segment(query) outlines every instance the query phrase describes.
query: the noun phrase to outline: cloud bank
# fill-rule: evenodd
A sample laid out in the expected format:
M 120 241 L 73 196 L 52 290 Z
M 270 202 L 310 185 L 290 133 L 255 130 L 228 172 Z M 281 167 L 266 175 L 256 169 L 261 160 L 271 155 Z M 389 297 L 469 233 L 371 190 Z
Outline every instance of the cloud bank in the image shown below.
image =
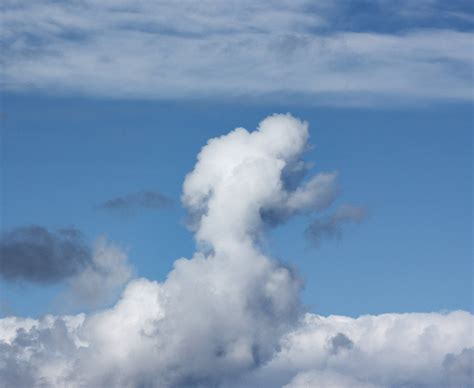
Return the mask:
M 299 301 L 301 282 L 294 272 L 263 254 L 260 246 L 266 222 L 262 209 L 289 217 L 296 214 L 318 212 L 330 206 L 334 193 L 336 173 L 321 173 L 303 180 L 286 178 L 299 170 L 308 139 L 308 124 L 288 115 L 275 115 L 264 119 L 253 133 L 239 127 L 227 135 L 209 140 L 199 153 L 195 167 L 184 179 L 182 202 L 192 214 L 194 231 L 198 248 L 192 259 L 178 258 L 164 282 L 158 282 L 142 278 L 130 281 L 115 306 L 92 313 L 72 316 L 47 316 L 38 320 L 10 316 L 0 320 L 0 378 L 10 386 L 21 387 L 43 386 L 60 387 L 301 387 L 336 386 L 341 387 L 468 386 L 472 371 L 474 316 L 461 311 L 444 314 L 390 314 L 352 318 L 336 316 L 325 317 L 305 313 Z M 287 181 L 300 182 L 289 186 Z
M 473 20 L 472 8 L 459 1 L 401 1 L 395 5 L 388 1 L 367 2 L 289 1 L 229 1 L 175 2 L 166 0 L 154 1 L 107 1 L 85 0 L 70 2 L 41 0 L 5 2 L 2 10 L 1 41 L 3 54 L 2 65 L 2 85 L 5 90 L 39 92 L 122 98 L 180 99 L 185 98 L 246 98 L 294 101 L 323 104 L 371 104 L 442 100 L 471 101 Z

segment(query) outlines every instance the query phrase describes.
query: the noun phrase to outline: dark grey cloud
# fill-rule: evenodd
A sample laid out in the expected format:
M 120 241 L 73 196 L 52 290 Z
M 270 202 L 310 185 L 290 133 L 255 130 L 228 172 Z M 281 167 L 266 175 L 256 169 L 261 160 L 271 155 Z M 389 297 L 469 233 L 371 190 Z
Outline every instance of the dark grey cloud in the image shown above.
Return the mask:
M 163 194 L 157 191 L 139 191 L 141 192 L 125 195 L 126 196 L 117 197 L 107 200 L 98 206 L 99 208 L 112 211 L 117 211 L 130 210 L 142 208 L 150 209 L 155 208 L 163 208 L 168 207 L 172 204 L 172 200 Z
M 351 349 L 354 345 L 352 340 L 348 338 L 345 334 L 341 333 L 338 333 L 338 334 L 331 338 L 330 341 L 330 351 L 332 354 L 336 354 L 340 352 L 341 349 Z
M 41 226 L 33 225 L 17 228 L 2 234 L 0 238 L 0 275 L 4 278 L 10 280 L 24 280 L 39 283 L 50 283 L 57 282 L 75 275 L 84 269 L 91 261 L 91 252 L 84 242 L 81 232 L 74 228 L 60 229 L 52 232 Z
M 364 208 L 345 205 L 340 207 L 336 212 L 326 218 L 314 220 L 305 230 L 306 235 L 315 245 L 319 246 L 323 239 L 336 239 L 340 238 L 342 234 L 343 226 L 349 223 L 359 223 L 365 218 L 367 213 Z

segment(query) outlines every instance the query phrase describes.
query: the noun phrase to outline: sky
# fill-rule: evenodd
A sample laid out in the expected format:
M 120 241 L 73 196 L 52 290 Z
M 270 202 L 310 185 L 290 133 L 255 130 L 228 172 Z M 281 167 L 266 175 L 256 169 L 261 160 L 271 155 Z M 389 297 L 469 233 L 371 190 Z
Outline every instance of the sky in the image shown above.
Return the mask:
M 193 166 L 197 153 L 207 140 L 240 126 L 250 129 L 269 113 L 289 111 L 311 123 L 311 148 L 305 157 L 314 164 L 313 171 L 338 171 L 341 191 L 338 203 L 352 203 L 368 210 L 365 220 L 347 227 L 340 239 L 322 241 L 316 247 L 303 232 L 312 219 L 304 216 L 271 230 L 267 246 L 272 255 L 297 268 L 305 279 L 304 301 L 314 310 L 324 314 L 358 315 L 391 311 L 437 311 L 457 309 L 472 310 L 472 140 L 472 111 L 468 104 L 391 109 L 277 106 L 224 103 L 212 103 L 136 101 L 124 102 L 67 98 L 8 95 L 3 101 L 5 111 L 3 145 L 3 229 L 33 224 L 54 228 L 72 225 L 82 231 L 90 242 L 102 234 L 127 248 L 138 275 L 163 280 L 178 257 L 190 255 L 194 248 L 193 236 L 185 227 L 186 214 L 179 205 L 183 178 Z M 6 298 L 3 314 L 38 315 L 58 310 L 51 289 L 58 285 L 33 285 L 2 282 Z M 124 210 L 99 208 L 105 201 L 143 191 L 156 191 L 171 199 L 169 206 Z M 334 284 L 345 292 L 334 292 Z M 31 303 L 32 293 L 38 303 Z
M 474 343 L 472 243 L 473 3 L 468 1 L 274 1 L 270 2 L 72 1 L 33 1 L 2 4 L 1 136 L 0 343 L 0 375 L 10 386 L 61 386 L 242 387 L 246 386 L 329 387 L 472 386 Z

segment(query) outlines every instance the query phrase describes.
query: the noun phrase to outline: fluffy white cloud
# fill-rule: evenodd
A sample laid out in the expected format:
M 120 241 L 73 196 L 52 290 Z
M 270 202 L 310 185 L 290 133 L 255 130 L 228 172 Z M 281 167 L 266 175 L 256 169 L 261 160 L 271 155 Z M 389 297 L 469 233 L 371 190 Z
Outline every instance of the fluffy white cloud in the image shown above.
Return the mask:
M 289 115 L 268 116 L 253 133 L 239 127 L 226 136 L 210 140 L 200 153 L 195 168 L 185 178 L 182 201 L 193 215 L 195 234 L 199 249 L 191 259 L 179 258 L 165 281 L 161 283 L 145 279 L 131 280 L 115 306 L 88 315 L 47 317 L 37 320 L 10 317 L 0 320 L 0 380 L 8 386 L 17 387 L 47 386 L 56 387 L 214 387 L 276 387 L 281 386 L 298 387 L 336 384 L 340 386 L 389 386 L 465 383 L 471 374 L 473 316 L 465 312 L 446 314 L 392 314 L 353 318 L 304 315 L 298 296 L 301 283 L 292 271 L 262 254 L 259 244 L 267 212 L 289 216 L 302 212 L 314 212 L 329 206 L 334 195 L 335 175 L 324 173 L 289 187 L 285 182 L 300 171 L 300 158 L 307 145 L 309 125 Z M 96 265 L 123 266 L 126 261 L 112 246 L 98 245 Z M 85 289 L 95 290 L 99 284 L 93 278 L 92 286 Z M 116 275 L 110 277 L 110 283 L 115 284 Z
M 474 328 L 474 316 L 466 312 L 458 311 L 445 314 L 437 313 L 419 313 L 370 315 L 353 318 L 338 316 L 325 317 L 307 314 L 298 327 L 283 338 L 281 342 L 281 349 L 270 362 L 258 371 L 250 382 L 256 386 L 278 376 L 278 384 L 290 379 L 289 387 L 402 387 L 472 387 L 474 339 L 472 335 Z
M 349 15 L 337 15 L 346 2 L 331 6 L 329 2 L 286 1 L 262 2 L 238 1 L 171 2 L 166 0 L 154 1 L 85 1 L 63 2 L 41 0 L 7 3 L 2 11 L 3 87 L 9 90 L 39 90 L 58 93 L 76 93 L 111 97 L 168 98 L 209 97 L 258 97 L 265 95 L 275 99 L 285 96 L 304 98 L 304 102 L 330 104 L 403 103 L 407 101 L 433 99 L 472 100 L 472 31 L 447 29 L 445 23 L 421 30 L 416 23 L 404 29 L 384 32 L 354 28 L 337 28 Z M 405 19 L 416 7 L 409 1 L 391 10 L 390 16 L 405 11 Z M 438 15 L 435 2 L 425 1 L 423 11 L 424 15 Z M 416 20 L 423 20 L 418 9 Z M 386 2 L 379 8 L 390 7 L 390 3 Z M 445 12 L 445 21 L 452 14 Z M 373 15 L 375 19 L 388 15 Z
M 2 335 L 0 363 L 2 381 L 13 387 L 48 386 L 114 386 L 137 387 L 144 385 L 158 387 L 220 386 L 229 388 L 244 387 L 272 387 L 303 388 L 328 387 L 348 388 L 391 387 L 472 387 L 474 352 L 474 341 L 473 337 L 474 317 L 466 312 L 411 314 L 388 314 L 355 318 L 336 316 L 324 317 L 308 314 L 278 341 L 278 345 L 265 363 L 259 363 L 249 367 L 248 338 L 243 330 L 241 338 L 229 347 L 220 321 L 214 321 L 204 314 L 187 315 L 192 332 L 182 331 L 187 322 L 174 321 L 172 338 L 166 336 L 172 332 L 160 330 L 160 323 L 169 319 L 160 306 L 160 286 L 156 283 L 142 279 L 132 282 L 115 307 L 85 319 L 83 315 L 72 317 L 47 317 L 39 321 L 17 318 L 7 318 L 0 321 L 0 331 Z M 212 323 L 217 331 L 214 337 L 208 331 L 203 339 L 201 330 L 205 321 Z M 234 320 L 241 319 L 230 312 Z

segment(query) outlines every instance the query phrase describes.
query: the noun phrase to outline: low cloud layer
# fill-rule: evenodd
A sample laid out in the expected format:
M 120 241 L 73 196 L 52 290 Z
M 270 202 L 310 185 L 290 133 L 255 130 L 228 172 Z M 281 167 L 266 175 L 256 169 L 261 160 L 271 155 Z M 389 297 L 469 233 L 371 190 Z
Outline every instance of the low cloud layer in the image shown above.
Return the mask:
M 121 301 L 112 309 L 90 317 L 83 316 L 47 317 L 41 320 L 35 320 L 11 317 L 0 320 L 0 375 L 0 379 L 10 387 L 49 386 L 53 387 L 108 386 L 133 387 L 207 387 L 242 388 L 246 387 L 325 388 L 439 387 L 462 388 L 472 387 L 474 356 L 474 341 L 472 335 L 474 317 L 466 312 L 415 314 L 385 314 L 377 316 L 366 315 L 356 319 L 339 316 L 324 317 L 308 313 L 279 339 L 275 350 L 263 361 L 246 368 L 245 337 L 235 344 L 239 349 L 238 354 L 227 355 L 226 338 L 221 331 L 214 337 L 206 336 L 207 346 L 203 346 L 200 329 L 207 318 L 204 312 L 189 316 L 196 331 L 191 337 L 182 337 L 182 353 L 163 352 L 169 341 L 159 329 L 165 312 L 159 312 L 156 300 L 157 284 L 141 279 L 130 284 Z M 344 338 L 344 344 L 334 351 L 334 338 Z M 185 323 L 176 321 L 176 335 Z
M 435 1 L 431 0 L 392 2 L 384 0 L 370 2 L 286 1 L 206 1 L 202 2 L 140 1 L 122 0 L 118 2 L 89 0 L 69 2 L 23 0 L 5 3 L 2 12 L 1 34 L 3 55 L 2 70 L 2 86 L 4 90 L 75 94 L 107 97 L 175 99 L 188 98 L 246 98 L 278 100 L 284 98 L 314 104 L 398 104 L 438 100 L 473 101 L 471 88 L 473 59 L 471 44 L 473 37 L 472 8 L 459 1 Z
M 143 191 L 134 193 L 119 197 L 112 198 L 103 202 L 99 206 L 100 209 L 111 211 L 128 211 L 142 209 L 164 208 L 168 207 L 172 204 L 172 200 L 163 194 L 157 191 Z
M 474 343 L 472 336 L 474 317 L 465 311 L 446 314 L 390 314 L 352 318 L 336 316 L 324 317 L 305 313 L 300 301 L 301 280 L 291 271 L 265 255 L 260 246 L 266 223 L 264 212 L 285 214 L 287 218 L 301 213 L 316 214 L 330 206 L 334 198 L 335 173 L 322 172 L 304 179 L 293 179 L 294 185 L 287 185 L 288 171 L 297 171 L 309 137 L 308 124 L 288 115 L 268 116 L 252 133 L 240 127 L 226 135 L 209 140 L 198 155 L 196 164 L 184 181 L 182 201 L 193 217 L 193 228 L 198 248 L 193 257 L 177 259 L 164 282 L 141 278 L 130 281 L 116 304 L 93 313 L 70 316 L 47 316 L 38 320 L 10 316 L 0 320 L 0 379 L 13 387 L 45 386 L 50 387 L 244 387 L 348 387 L 447 386 L 462 386 L 472 374 L 471 360 Z M 110 263 L 106 247 L 98 246 L 99 263 Z

